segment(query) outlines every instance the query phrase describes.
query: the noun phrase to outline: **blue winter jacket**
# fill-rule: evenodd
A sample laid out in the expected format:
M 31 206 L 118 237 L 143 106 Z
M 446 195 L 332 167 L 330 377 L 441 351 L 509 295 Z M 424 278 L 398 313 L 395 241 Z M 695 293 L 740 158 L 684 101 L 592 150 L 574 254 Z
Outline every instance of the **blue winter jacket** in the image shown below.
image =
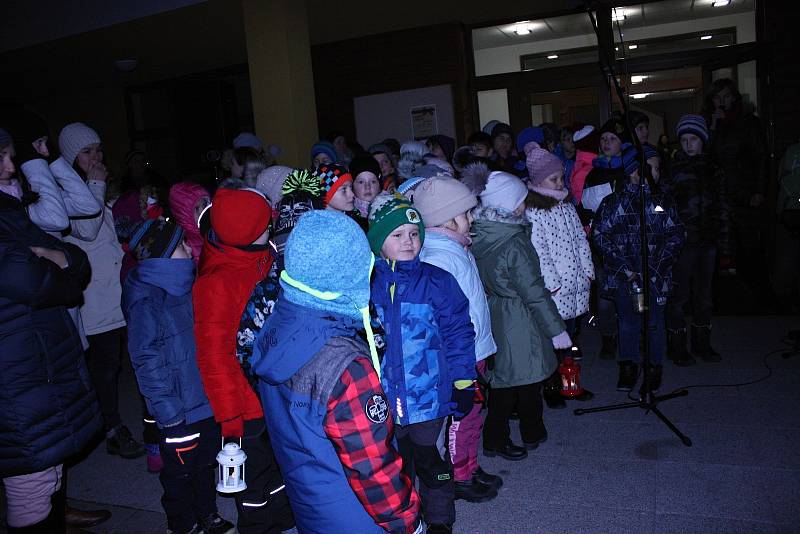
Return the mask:
M 281 295 L 255 341 L 251 363 L 256 374 L 260 377 L 259 390 L 274 452 L 285 481 L 287 494 L 300 532 L 318 534 L 349 532 L 356 534 L 376 534 L 383 531 L 368 514 L 350 485 L 334 445 L 325 433 L 324 424 L 331 392 L 347 366 L 357 357 L 369 355 L 369 350 L 357 334 L 359 322 L 347 317 L 298 305 Z
M 151 413 L 160 427 L 173 425 L 182 421 L 189 424 L 212 417 L 212 411 L 204 390 L 196 361 L 193 313 L 191 291 L 194 280 L 195 262 L 191 259 L 152 258 L 142 261 L 130 271 L 123 285 L 123 309 L 128 325 L 128 344 L 131 361 L 135 370 L 140 390 Z
M 403 425 L 417 423 L 452 415 L 455 405 L 451 400 L 454 382 L 458 380 L 473 380 L 475 376 L 475 334 L 469 313 L 469 303 L 453 276 L 436 266 L 421 262 L 418 256 L 415 260 L 391 262 L 383 259 L 376 262 L 371 297 L 386 332 L 386 353 L 381 365 L 381 378 L 384 390 L 398 422 Z
M 604 294 L 610 297 L 615 295 L 617 289 L 627 283 L 628 273 L 642 273 L 640 227 L 640 193 L 638 185 L 629 184 L 604 198 L 593 221 L 592 232 L 594 243 L 601 253 L 606 270 L 606 276 L 602 288 Z M 647 240 L 649 249 L 648 262 L 651 286 L 656 298 L 663 299 L 670 293 L 672 285 L 672 268 L 678 257 L 685 238 L 684 226 L 679 217 L 674 203 L 669 195 L 650 192 L 649 186 L 645 186 Z

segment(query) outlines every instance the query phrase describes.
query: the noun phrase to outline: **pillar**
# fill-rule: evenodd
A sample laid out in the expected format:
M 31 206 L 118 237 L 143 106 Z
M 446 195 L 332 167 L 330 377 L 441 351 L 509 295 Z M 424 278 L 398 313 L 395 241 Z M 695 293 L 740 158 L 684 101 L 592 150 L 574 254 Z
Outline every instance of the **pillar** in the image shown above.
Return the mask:
M 279 163 L 290 166 L 310 166 L 309 149 L 318 137 L 317 119 L 306 3 L 298 0 L 242 0 L 242 5 L 256 133 L 266 142 L 279 144 L 283 150 Z

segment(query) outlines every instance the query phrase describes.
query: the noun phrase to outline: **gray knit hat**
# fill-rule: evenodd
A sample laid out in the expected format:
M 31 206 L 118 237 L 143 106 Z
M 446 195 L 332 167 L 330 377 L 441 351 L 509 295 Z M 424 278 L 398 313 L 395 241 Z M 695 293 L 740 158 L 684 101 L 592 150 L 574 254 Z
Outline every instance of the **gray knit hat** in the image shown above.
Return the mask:
M 60 132 L 58 140 L 59 147 L 62 158 L 71 166 L 74 162 L 78 153 L 86 146 L 97 143 L 101 143 L 101 139 L 95 130 L 84 124 L 79 122 L 67 124 Z

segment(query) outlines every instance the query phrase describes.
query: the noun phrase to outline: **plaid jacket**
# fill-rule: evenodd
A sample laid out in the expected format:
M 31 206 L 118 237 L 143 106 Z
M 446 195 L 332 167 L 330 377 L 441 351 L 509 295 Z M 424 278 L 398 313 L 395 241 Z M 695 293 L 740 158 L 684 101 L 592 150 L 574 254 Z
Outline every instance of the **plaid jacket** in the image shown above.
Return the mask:
M 328 402 L 328 411 L 324 424 L 324 430 L 333 443 L 351 487 L 369 515 L 388 532 L 413 533 L 418 522 L 419 499 L 408 478 L 402 472 L 402 461 L 392 445 L 393 424 L 380 382 L 367 357 L 358 357 L 350 363 L 335 386 Z M 385 418 L 385 424 L 377 424 L 373 421 Z

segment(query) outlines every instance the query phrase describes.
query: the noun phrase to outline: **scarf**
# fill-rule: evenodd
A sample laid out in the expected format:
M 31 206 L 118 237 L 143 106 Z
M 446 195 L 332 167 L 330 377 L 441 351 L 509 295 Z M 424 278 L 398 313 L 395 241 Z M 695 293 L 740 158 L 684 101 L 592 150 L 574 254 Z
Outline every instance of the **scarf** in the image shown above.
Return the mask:
M 544 188 L 537 186 L 529 186 L 530 190 L 543 196 L 555 199 L 559 201 L 562 201 L 568 196 L 569 192 L 566 188 L 560 190 L 556 190 Z
M 431 228 L 426 228 L 426 232 L 442 235 L 455 241 L 461 245 L 466 251 L 472 243 L 472 239 L 468 236 L 463 235 L 459 233 L 443 227 L 429 227 Z
M 15 179 L 11 179 L 8 184 L 0 184 L 0 191 L 12 196 L 18 200 L 22 200 L 22 190 L 19 181 Z
M 360 213 L 361 217 L 367 218 L 369 214 L 369 210 L 370 202 L 365 201 L 357 197 L 354 197 L 354 205 L 356 210 Z

